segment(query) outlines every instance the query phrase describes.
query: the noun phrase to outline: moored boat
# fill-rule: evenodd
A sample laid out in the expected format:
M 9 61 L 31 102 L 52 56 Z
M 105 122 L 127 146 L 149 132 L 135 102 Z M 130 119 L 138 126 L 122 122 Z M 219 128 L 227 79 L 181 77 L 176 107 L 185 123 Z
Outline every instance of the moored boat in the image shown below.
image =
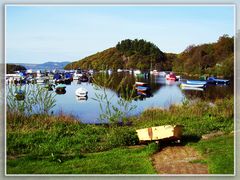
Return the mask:
M 178 80 L 176 76 L 173 72 L 170 72 L 170 73 L 166 75 L 166 80 L 170 80 L 174 81 Z
M 139 86 L 135 88 L 137 89 L 135 90 L 140 91 L 145 91 L 149 90 L 149 87 Z
M 149 94 L 150 94 L 150 89 L 151 91 L 150 85 L 149 87 L 148 83 L 142 82 L 136 82 L 135 85 L 134 85 L 137 92 L 137 95 L 141 95 L 146 96 Z
M 73 75 L 73 80 L 78 80 L 80 76 L 81 78 L 82 74 L 82 71 L 79 67 L 76 71 L 75 69 L 75 73 Z
M 80 102 L 84 102 L 88 100 L 88 96 L 76 96 L 77 101 Z
M 186 87 L 182 86 L 181 88 L 182 90 L 186 90 L 199 91 L 204 91 L 204 88 L 194 87 Z
M 37 78 L 36 76 L 36 83 L 40 84 L 45 83 L 45 78 L 43 77 L 38 76 Z
M 133 71 L 134 75 L 141 74 L 141 71 L 139 70 L 135 70 Z
M 230 83 L 230 81 L 228 80 L 222 79 L 218 79 L 214 77 L 211 77 L 207 78 L 207 83 L 210 84 L 225 84 L 225 85 Z
M 123 72 L 123 70 L 121 69 L 117 69 L 117 72 Z
M 186 83 L 191 84 L 207 84 L 207 81 L 195 80 L 187 80 Z
M 162 71 L 160 71 L 159 74 L 160 77 L 166 77 L 166 72 Z
M 205 84 L 198 84 L 186 83 L 182 82 L 180 86 L 181 87 L 186 87 L 199 88 L 203 88 L 207 85 Z
M 81 77 L 80 76 L 78 80 L 81 82 L 88 82 L 89 79 L 87 75 L 85 74 L 84 73 Z
M 153 70 L 149 72 L 151 73 L 150 74 L 157 76 L 159 75 L 159 72 L 157 70 Z
M 55 88 L 55 92 L 58 94 L 65 94 L 66 92 L 65 88 L 66 90 L 66 85 L 62 84 L 58 84 Z
M 75 91 L 75 95 L 78 97 L 83 97 L 87 96 L 88 92 L 85 88 L 79 88 Z

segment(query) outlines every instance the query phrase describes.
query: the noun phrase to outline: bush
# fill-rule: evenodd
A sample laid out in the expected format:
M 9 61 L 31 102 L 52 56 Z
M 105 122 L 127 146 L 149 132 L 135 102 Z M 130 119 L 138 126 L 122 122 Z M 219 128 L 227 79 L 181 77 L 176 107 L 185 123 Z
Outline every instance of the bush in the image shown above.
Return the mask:
M 107 136 L 107 141 L 110 145 L 112 147 L 125 146 L 136 145 L 138 142 L 139 141 L 135 130 L 131 129 L 128 128 L 130 127 L 116 127 L 118 128 L 111 129 L 111 130 Z
M 49 91 L 45 88 L 40 86 L 41 85 L 35 85 L 29 84 L 31 85 L 20 86 L 20 87 L 13 85 L 11 85 L 7 86 L 7 109 L 11 111 L 12 112 L 21 113 L 26 115 L 37 114 L 47 114 L 54 107 L 56 102 L 54 93 Z M 20 90 L 23 91 L 25 95 L 24 99 L 20 101 L 16 98 L 15 92 Z

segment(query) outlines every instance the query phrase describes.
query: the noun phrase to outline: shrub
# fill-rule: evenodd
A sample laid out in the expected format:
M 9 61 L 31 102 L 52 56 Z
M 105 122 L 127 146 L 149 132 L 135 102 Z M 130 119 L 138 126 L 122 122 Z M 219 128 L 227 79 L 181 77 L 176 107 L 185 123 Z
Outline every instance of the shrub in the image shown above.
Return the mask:
M 54 93 L 49 91 L 43 87 L 39 85 L 35 85 L 29 84 L 31 85 L 19 86 L 11 85 L 7 86 L 7 110 L 12 112 L 21 113 L 22 113 L 26 115 L 35 114 L 47 114 L 54 107 L 56 102 Z M 24 100 L 18 101 L 15 95 L 16 90 L 21 90 L 25 92 L 25 96 Z

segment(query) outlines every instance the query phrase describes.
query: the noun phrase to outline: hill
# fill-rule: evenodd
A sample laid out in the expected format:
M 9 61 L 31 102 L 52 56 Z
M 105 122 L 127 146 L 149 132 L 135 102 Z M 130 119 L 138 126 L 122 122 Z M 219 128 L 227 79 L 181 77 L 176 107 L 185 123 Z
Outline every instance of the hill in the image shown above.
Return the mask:
M 172 65 L 173 70 L 177 72 L 184 72 L 190 74 L 207 74 L 211 75 L 229 77 L 233 77 L 234 75 L 234 38 L 227 35 L 222 35 L 224 36 L 219 37 L 218 41 L 214 43 L 211 43 L 199 45 L 191 45 L 186 48 L 183 52 L 179 54 L 175 60 Z
M 127 39 L 120 42 L 114 47 L 110 48 L 87 57 L 81 60 L 68 64 L 64 69 L 76 69 L 76 68 L 100 70 L 105 69 L 114 69 L 112 70 L 128 68 L 144 70 L 148 70 L 152 67 L 161 68 L 164 64 L 166 60 L 165 55 L 157 46 L 150 42 L 148 42 L 142 39 L 138 40 L 138 39 L 133 40 Z
M 183 73 L 199 75 L 204 74 L 219 76 L 232 77 L 234 76 L 234 38 L 227 35 L 224 35 L 219 38 L 217 42 L 205 44 L 197 45 L 191 45 L 187 47 L 184 51 L 178 54 L 170 53 L 163 53 L 157 46 L 150 42 L 141 39 L 141 40 L 136 39 L 134 40 L 127 39 L 120 42 L 114 47 L 110 48 L 69 64 L 65 66 L 65 69 L 78 69 L 76 68 L 89 69 L 99 70 L 106 69 L 111 69 L 115 70 L 120 68 L 121 69 L 127 68 L 128 69 L 134 69 L 147 70 L 151 69 L 164 70 L 172 70 L 176 72 Z

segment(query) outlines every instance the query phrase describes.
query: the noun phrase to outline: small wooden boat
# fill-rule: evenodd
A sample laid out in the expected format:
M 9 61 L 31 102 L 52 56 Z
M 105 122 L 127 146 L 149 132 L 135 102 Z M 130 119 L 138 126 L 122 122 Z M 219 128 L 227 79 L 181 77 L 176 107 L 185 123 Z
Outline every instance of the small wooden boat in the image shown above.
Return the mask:
M 79 97 L 86 97 L 88 93 L 88 91 L 84 88 L 78 88 L 75 92 L 76 96 Z
M 151 141 L 156 140 L 169 140 L 180 141 L 181 139 L 182 134 L 182 130 L 183 126 L 179 125 L 165 125 L 163 126 L 159 126 L 147 128 L 141 129 L 136 130 L 137 134 L 138 137 L 140 141 Z
M 186 87 L 199 88 L 203 88 L 207 85 L 205 84 L 194 84 L 186 83 L 182 82 L 180 86 L 181 87 Z

